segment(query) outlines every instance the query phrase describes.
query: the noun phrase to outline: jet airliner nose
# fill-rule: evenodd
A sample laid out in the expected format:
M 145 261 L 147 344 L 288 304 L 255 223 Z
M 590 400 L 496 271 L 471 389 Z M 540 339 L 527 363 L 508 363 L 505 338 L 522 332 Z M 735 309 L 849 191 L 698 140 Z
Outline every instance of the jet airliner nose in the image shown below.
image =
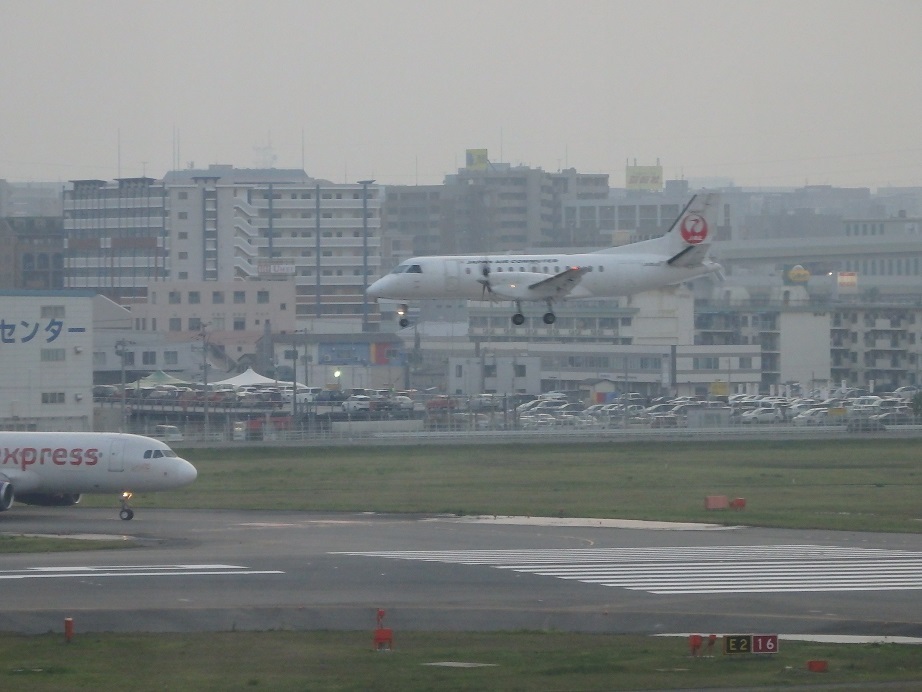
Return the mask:
M 383 287 L 384 282 L 386 277 L 382 277 L 374 282 L 366 289 L 366 293 L 369 298 L 375 299 L 380 298 Z
M 188 485 L 195 481 L 197 477 L 197 470 L 190 462 L 180 458 L 176 460 L 178 462 L 174 471 L 177 481 L 181 485 Z

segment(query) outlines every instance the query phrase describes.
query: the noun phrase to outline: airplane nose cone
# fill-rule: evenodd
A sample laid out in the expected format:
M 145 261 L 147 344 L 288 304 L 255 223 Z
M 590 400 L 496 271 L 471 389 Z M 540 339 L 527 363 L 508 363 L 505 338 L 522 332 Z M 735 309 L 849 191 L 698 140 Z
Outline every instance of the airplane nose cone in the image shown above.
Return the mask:
M 380 297 L 381 293 L 382 283 L 383 279 L 378 279 L 369 286 L 366 290 L 366 294 L 369 298 L 376 299 Z
M 180 463 L 177 469 L 177 478 L 181 485 L 188 485 L 195 481 L 197 477 L 197 469 L 190 463 L 182 459 L 179 459 Z

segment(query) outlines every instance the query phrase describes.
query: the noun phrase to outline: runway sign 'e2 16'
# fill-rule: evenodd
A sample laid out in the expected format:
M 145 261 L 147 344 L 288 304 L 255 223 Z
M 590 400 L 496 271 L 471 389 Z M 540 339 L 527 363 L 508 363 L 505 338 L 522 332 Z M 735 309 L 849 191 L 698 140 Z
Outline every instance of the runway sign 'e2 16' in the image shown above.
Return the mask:
M 778 635 L 726 635 L 723 637 L 724 643 L 724 654 L 774 654 L 778 652 Z

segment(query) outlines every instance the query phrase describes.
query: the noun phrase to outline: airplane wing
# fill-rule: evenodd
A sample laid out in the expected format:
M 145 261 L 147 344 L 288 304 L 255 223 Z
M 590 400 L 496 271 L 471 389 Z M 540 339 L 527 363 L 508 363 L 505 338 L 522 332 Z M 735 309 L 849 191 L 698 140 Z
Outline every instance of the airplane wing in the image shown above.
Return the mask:
M 589 271 L 589 267 L 570 267 L 557 274 L 536 282 L 528 286 L 529 292 L 539 299 L 553 298 L 560 299 L 566 297 L 579 283 L 583 275 Z
M 563 271 L 551 276 L 539 273 L 527 272 L 510 272 L 504 275 L 500 274 L 494 279 L 492 275 L 487 286 L 492 298 L 500 298 L 508 300 L 553 300 L 562 299 L 569 295 L 578 285 L 583 274 L 589 271 L 589 267 L 569 267 Z

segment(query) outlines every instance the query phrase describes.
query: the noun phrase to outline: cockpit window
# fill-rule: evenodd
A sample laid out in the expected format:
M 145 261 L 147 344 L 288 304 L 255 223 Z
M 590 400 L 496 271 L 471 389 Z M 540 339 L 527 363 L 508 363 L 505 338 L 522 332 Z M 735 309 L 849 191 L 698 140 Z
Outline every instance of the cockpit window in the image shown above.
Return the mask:
M 157 449 L 153 450 L 146 450 L 144 453 L 143 458 L 147 459 L 154 458 L 173 457 L 175 458 L 179 456 L 176 453 L 169 449 L 164 450 Z
M 413 273 L 422 274 L 422 269 L 419 264 L 399 264 L 391 273 L 396 274 L 409 273 Z

